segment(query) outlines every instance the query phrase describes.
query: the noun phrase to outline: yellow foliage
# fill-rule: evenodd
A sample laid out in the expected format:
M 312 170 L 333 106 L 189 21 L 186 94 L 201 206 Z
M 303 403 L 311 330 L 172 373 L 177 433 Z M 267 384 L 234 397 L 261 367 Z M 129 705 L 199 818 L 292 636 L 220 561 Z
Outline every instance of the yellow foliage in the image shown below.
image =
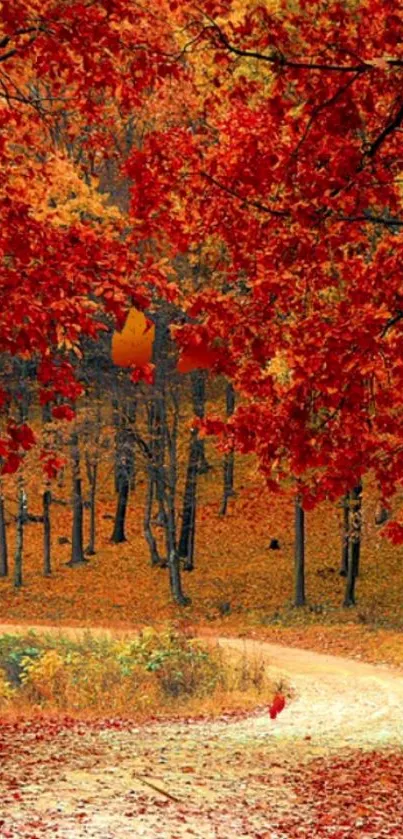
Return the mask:
M 60 153 L 50 156 L 45 164 L 41 164 L 41 177 L 28 183 L 23 173 L 15 173 L 14 182 L 18 184 L 21 179 L 28 198 L 34 209 L 33 216 L 40 221 L 47 221 L 57 226 L 69 225 L 81 221 L 85 218 L 100 220 L 106 223 L 116 222 L 122 217 L 117 207 L 108 205 L 108 194 L 101 194 L 98 190 L 99 180 L 93 176 L 88 184 L 83 179 L 74 164 L 67 156 Z
M 10 703 L 13 699 L 16 693 L 7 680 L 3 671 L 0 668 L 0 708 Z

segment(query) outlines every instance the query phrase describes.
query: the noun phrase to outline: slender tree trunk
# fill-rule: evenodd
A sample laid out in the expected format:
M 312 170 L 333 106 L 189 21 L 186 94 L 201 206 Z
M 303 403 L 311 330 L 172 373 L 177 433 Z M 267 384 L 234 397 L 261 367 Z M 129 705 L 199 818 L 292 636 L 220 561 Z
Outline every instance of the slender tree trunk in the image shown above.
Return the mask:
M 85 555 L 95 555 L 96 551 L 96 501 L 98 477 L 99 455 L 99 450 L 101 431 L 101 420 L 102 422 L 100 395 L 97 393 L 97 407 L 95 425 L 94 450 L 92 458 L 87 450 L 86 455 L 86 467 L 90 490 L 89 504 L 90 518 L 89 541 L 88 546 L 85 551 Z
M 301 505 L 301 499 L 296 496 L 295 505 L 295 595 L 294 606 L 299 607 L 304 606 L 306 601 L 305 594 L 305 516 L 304 511 Z
M 360 545 L 361 539 L 361 525 L 362 517 L 361 513 L 362 495 L 362 484 L 355 487 L 350 494 L 350 524 L 349 539 L 348 570 L 346 584 L 345 595 L 343 605 L 345 607 L 350 607 L 356 605 L 355 590 L 356 580 L 359 573 Z
M 92 467 L 90 489 L 89 510 L 90 514 L 89 529 L 89 542 L 85 552 L 86 555 L 95 555 L 96 551 L 96 498 L 98 474 L 98 464 L 94 463 Z
M 50 490 L 48 489 L 43 492 L 43 525 L 44 569 L 44 576 L 51 576 L 51 522 L 50 515 L 51 501 L 52 499 Z
M 192 428 L 184 496 L 183 503 L 181 532 L 179 542 L 179 556 L 185 559 L 184 570 L 189 571 L 194 570 L 194 557 L 195 531 L 197 496 L 197 478 L 199 471 L 199 458 L 201 457 L 200 442 L 198 438 L 198 431 Z
M 199 437 L 198 429 L 191 429 L 189 452 L 182 512 L 182 523 L 179 541 L 179 556 L 185 560 L 183 567 L 185 571 L 194 571 L 194 555 L 197 500 L 197 487 L 198 475 L 204 474 L 212 468 L 206 460 L 204 440 Z M 205 416 L 206 387 L 206 372 L 201 370 L 195 370 L 191 374 L 193 408 L 197 417 L 201 419 Z
M 152 401 L 150 413 L 150 435 L 152 458 L 152 473 L 154 477 L 156 498 L 162 523 L 164 527 L 167 550 L 167 556 L 171 593 L 174 601 L 180 605 L 187 605 L 190 601 L 184 594 L 182 588 L 180 562 L 176 540 L 176 529 L 175 506 L 177 481 L 176 470 L 178 414 L 178 405 L 174 385 L 171 391 L 174 408 L 173 430 L 169 431 L 167 412 L 167 384 L 171 376 L 175 375 L 169 352 L 169 319 L 161 310 L 155 317 L 156 326 L 153 353 L 153 362 L 155 366 L 155 380 L 152 392 Z M 167 442 L 169 450 L 169 465 L 166 469 L 166 456 Z
M 121 438 L 121 413 L 118 399 L 114 398 L 112 402 L 112 421 L 114 430 L 115 452 L 115 467 L 114 471 L 115 491 L 117 494 L 119 490 L 119 478 Z
M 136 453 L 135 440 L 137 416 L 137 397 L 136 397 L 130 401 L 127 410 L 128 434 L 128 439 L 130 446 L 130 492 L 133 493 L 136 488 Z
M 14 587 L 17 588 L 22 587 L 23 583 L 22 567 L 23 563 L 24 532 L 25 518 L 26 515 L 25 510 L 26 506 L 25 499 L 25 495 L 22 476 L 19 476 L 18 481 L 17 506 L 16 529 L 16 537 L 14 563 Z
M 4 499 L 0 488 L 0 577 L 7 577 L 9 572 L 8 565 L 8 552 L 7 537 L 5 515 Z
M 112 534 L 111 541 L 116 544 L 122 543 L 126 542 L 125 527 L 126 514 L 129 494 L 129 481 L 128 476 L 122 476 L 119 483 L 119 488 L 117 500 L 117 504 L 115 516 L 114 529 Z
M 122 543 L 126 541 L 125 530 L 126 517 L 130 487 L 130 483 L 132 472 L 132 449 L 128 434 L 129 433 L 125 433 L 125 441 L 121 440 L 120 447 L 120 458 L 119 467 L 117 471 L 117 500 L 113 533 L 112 532 L 111 541 L 117 544 Z
M 153 504 L 154 498 L 155 484 L 152 471 L 149 469 L 147 492 L 143 526 L 145 538 L 150 550 L 151 566 L 162 566 L 162 561 L 158 551 L 157 543 L 153 534 L 151 524 Z
M 342 543 L 340 576 L 347 577 L 348 573 L 349 536 L 349 515 L 350 495 L 348 492 L 343 499 L 343 520 Z
M 132 407 L 129 415 L 129 409 L 121 419 L 117 433 L 115 463 L 115 481 L 117 498 L 114 527 L 111 539 L 112 542 L 118 544 L 126 541 L 125 530 L 126 516 L 131 482 L 134 474 L 134 447 L 133 436 L 130 429 L 134 427 L 136 414 Z
M 72 504 L 73 510 L 72 533 L 72 543 L 71 558 L 67 565 L 72 566 L 80 565 L 87 562 L 84 555 L 83 540 L 83 508 L 82 483 L 80 473 L 80 457 L 78 439 L 78 434 L 74 432 L 71 439 L 72 453 Z
M 206 387 L 207 373 L 203 370 L 196 370 L 191 372 L 191 382 L 193 407 L 195 414 L 199 419 L 203 419 L 205 415 L 206 395 Z M 205 452 L 205 440 L 199 438 L 199 453 L 198 474 L 204 474 L 206 473 L 213 467 L 208 463 Z
M 177 447 L 179 423 L 179 402 L 177 385 L 173 383 L 170 389 L 173 406 L 173 419 L 172 430 L 168 434 L 169 467 L 168 472 L 168 485 L 166 489 L 167 501 L 167 517 L 168 531 L 167 536 L 168 564 L 169 570 L 171 591 L 175 602 L 182 606 L 188 605 L 192 602 L 189 597 L 185 596 L 182 587 L 180 568 L 180 558 L 176 543 L 176 529 L 175 506 L 177 483 Z M 194 523 L 193 521 L 192 532 L 194 539 Z M 195 503 L 192 508 L 195 510 Z
M 225 516 L 227 512 L 229 499 L 235 495 L 234 488 L 234 451 L 232 450 L 226 453 L 224 457 L 223 472 L 223 494 L 220 512 L 220 516 Z M 231 417 L 233 415 L 235 408 L 235 392 L 232 383 L 228 382 L 226 390 L 226 413 L 227 417 Z

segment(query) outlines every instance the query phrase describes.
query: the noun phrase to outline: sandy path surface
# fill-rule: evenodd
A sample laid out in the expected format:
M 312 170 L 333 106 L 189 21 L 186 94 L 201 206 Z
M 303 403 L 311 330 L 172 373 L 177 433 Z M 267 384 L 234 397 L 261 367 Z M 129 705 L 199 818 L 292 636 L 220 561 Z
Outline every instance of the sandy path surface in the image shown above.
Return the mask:
M 215 640 L 232 655 L 263 656 L 270 674 L 287 681 L 296 697 L 273 722 L 266 711 L 238 720 L 132 726 L 127 730 L 108 728 L 59 731 L 49 740 L 25 733 L 15 752 L 4 748 L 0 784 L 0 836 L 35 839 L 46 834 L 66 839 L 90 838 L 115 839 L 187 839 L 287 839 L 291 836 L 310 837 L 394 836 L 390 820 L 377 824 L 376 832 L 346 833 L 330 826 L 325 834 L 313 832 L 313 818 L 309 803 L 298 800 L 293 779 L 313 759 L 352 752 L 394 748 L 400 755 L 403 750 L 403 674 L 385 667 L 252 640 L 221 638 Z M 8 790 L 9 767 L 13 767 L 14 790 L 18 788 L 18 801 Z M 15 632 L 15 627 L 0 626 L 0 632 Z M 144 779 L 158 787 L 161 792 L 148 787 Z M 79 635 L 81 630 L 69 629 L 71 635 Z M 178 801 L 172 801 L 163 791 L 171 793 Z M 107 634 L 105 630 L 90 630 L 96 634 Z

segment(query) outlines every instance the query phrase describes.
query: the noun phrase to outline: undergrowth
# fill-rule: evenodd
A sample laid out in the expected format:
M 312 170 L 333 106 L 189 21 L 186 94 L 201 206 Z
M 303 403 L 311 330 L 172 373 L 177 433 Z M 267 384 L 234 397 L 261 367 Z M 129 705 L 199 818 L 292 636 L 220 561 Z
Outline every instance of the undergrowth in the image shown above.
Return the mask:
M 79 641 L 62 635 L 38 634 L 32 631 L 23 636 L 9 634 L 0 637 L 0 707 L 3 712 L 62 712 L 77 716 L 98 717 L 112 714 L 120 717 L 188 715 L 204 712 L 214 715 L 228 709 L 247 709 L 271 700 L 274 690 L 261 660 L 243 657 L 234 663 L 226 658 L 218 646 L 206 648 L 199 640 L 170 627 L 159 632 L 151 628 L 144 629 L 134 638 L 119 639 L 94 637 L 89 630 Z

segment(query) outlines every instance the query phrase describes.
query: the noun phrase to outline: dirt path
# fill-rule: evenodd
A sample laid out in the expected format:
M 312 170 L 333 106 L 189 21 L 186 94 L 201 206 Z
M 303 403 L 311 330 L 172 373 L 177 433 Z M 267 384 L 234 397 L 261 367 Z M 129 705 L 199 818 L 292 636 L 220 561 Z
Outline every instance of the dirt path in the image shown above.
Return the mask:
M 384 832 L 380 823 L 373 834 L 340 832 L 314 833 L 309 826 L 313 819 L 311 806 L 298 800 L 293 780 L 307 762 L 359 749 L 364 752 L 391 748 L 403 754 L 403 674 L 384 667 L 257 641 L 221 638 L 217 642 L 233 654 L 264 657 L 270 674 L 288 681 L 296 696 L 274 722 L 266 712 L 236 721 L 164 724 L 126 730 L 81 728 L 58 732 L 51 738 L 33 739 L 28 730 L 14 754 L 5 748 L 4 779 L 8 779 L 10 765 L 22 799 L 16 800 L 0 787 L 0 800 L 9 800 L 0 836 L 37 839 L 45 834 L 70 839 L 89 837 L 125 839 L 190 839 L 195 836 L 205 839 L 287 839 L 291 836 L 310 837 L 323 836 L 397 836 L 403 833 Z M 176 802 L 146 785 L 143 778 L 178 798 Z M 69 634 L 79 635 L 81 630 L 69 629 Z M 0 632 L 16 630 L 0 626 Z M 384 830 L 390 830 L 390 814 Z M 19 755 L 20 769 L 14 769 Z M 104 630 L 93 630 L 97 634 L 106 634 Z

